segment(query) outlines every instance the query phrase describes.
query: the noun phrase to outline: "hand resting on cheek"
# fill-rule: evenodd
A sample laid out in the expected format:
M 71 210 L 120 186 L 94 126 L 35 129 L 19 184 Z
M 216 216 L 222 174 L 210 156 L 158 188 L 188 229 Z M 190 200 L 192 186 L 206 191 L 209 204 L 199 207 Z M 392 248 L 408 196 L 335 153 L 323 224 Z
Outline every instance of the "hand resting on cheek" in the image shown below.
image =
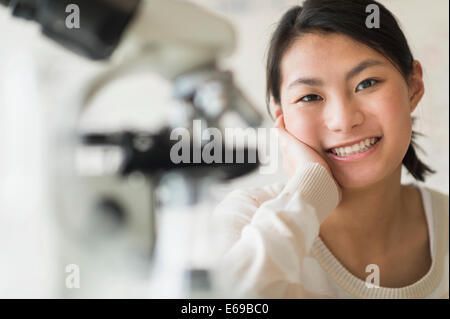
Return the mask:
M 283 158 L 283 163 L 284 169 L 289 177 L 293 176 L 298 165 L 305 162 L 312 162 L 320 164 L 327 169 L 330 175 L 333 176 L 330 168 L 325 159 L 312 148 L 298 139 L 288 132 L 285 126 L 284 117 L 281 112 L 276 112 L 276 120 L 274 126 L 277 130 L 281 150 Z M 335 179 L 336 185 L 339 185 L 336 180 Z M 339 193 L 341 190 L 339 186 Z

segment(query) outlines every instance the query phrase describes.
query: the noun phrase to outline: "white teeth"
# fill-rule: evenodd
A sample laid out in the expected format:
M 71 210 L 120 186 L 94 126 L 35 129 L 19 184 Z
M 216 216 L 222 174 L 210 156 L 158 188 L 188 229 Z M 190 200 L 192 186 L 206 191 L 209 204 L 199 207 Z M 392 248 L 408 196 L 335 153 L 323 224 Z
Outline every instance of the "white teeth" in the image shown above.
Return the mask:
M 373 145 L 374 145 L 377 140 L 377 138 L 371 138 L 360 142 L 351 146 L 342 147 L 331 149 L 332 153 L 333 153 L 339 156 L 347 156 L 366 151 L 367 150 Z

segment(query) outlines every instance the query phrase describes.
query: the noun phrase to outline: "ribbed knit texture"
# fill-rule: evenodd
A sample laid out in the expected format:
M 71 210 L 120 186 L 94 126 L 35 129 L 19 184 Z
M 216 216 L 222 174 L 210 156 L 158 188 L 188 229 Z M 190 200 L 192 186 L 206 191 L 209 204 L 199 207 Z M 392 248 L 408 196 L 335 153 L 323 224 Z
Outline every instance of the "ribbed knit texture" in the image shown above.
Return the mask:
M 307 163 L 301 165 L 285 185 L 260 187 L 232 192 L 216 209 L 214 213 L 220 222 L 226 221 L 228 236 L 227 251 L 221 263 L 221 272 L 228 286 L 236 292 L 235 297 L 292 298 L 448 298 L 448 256 L 449 236 L 448 231 L 449 219 L 448 196 L 423 186 L 412 184 L 420 190 L 425 208 L 431 247 L 432 264 L 427 274 L 411 285 L 399 288 L 375 287 L 369 289 L 366 282 L 353 275 L 338 261 L 318 235 L 320 224 L 336 206 L 340 200 L 338 190 L 333 178 L 324 167 L 316 163 Z
M 323 166 L 317 163 L 307 162 L 299 166 L 293 176 L 287 183 L 282 193 L 292 194 L 296 192 L 299 192 L 304 200 L 316 208 L 319 220 L 320 223 L 325 219 L 326 215 L 336 207 L 340 200 L 340 195 L 334 180 Z

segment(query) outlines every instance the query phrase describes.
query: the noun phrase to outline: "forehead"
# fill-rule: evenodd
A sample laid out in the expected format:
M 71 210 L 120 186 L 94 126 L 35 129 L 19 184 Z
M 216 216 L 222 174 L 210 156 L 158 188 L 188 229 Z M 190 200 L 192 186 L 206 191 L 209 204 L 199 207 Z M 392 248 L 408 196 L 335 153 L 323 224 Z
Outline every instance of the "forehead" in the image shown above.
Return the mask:
M 286 51 L 281 62 L 281 66 L 282 82 L 285 83 L 290 80 L 293 80 L 300 75 L 311 76 L 323 76 L 342 77 L 344 73 L 361 61 L 370 58 L 389 63 L 385 57 L 373 49 L 345 35 L 332 33 L 330 34 L 308 33 L 294 40 Z

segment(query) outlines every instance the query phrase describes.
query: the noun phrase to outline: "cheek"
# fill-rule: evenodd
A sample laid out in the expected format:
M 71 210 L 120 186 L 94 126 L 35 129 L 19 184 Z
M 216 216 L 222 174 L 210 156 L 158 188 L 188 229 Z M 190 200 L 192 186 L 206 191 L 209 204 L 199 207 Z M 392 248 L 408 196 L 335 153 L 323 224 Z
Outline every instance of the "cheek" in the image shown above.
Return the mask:
M 308 115 L 307 112 L 302 112 L 297 109 L 292 109 L 284 112 L 285 123 L 287 131 L 301 141 L 314 148 L 319 148 L 319 141 L 317 127 L 317 123 L 314 122 L 317 120 L 317 114 L 312 114 Z
M 378 99 L 375 99 L 372 108 L 377 117 L 378 121 L 381 125 L 383 133 L 386 138 L 385 141 L 393 160 L 395 156 L 401 161 L 406 152 L 411 140 L 411 132 L 412 128 L 411 117 L 407 92 L 404 87 L 392 87 L 390 92 L 389 92 Z
M 403 87 L 392 87 L 391 90 L 377 100 L 373 107 L 377 109 L 377 115 L 380 123 L 382 123 L 383 129 L 386 133 L 389 133 L 389 137 L 394 140 L 406 140 L 411 134 L 411 117 L 407 93 Z M 398 93 L 402 91 L 402 95 Z

